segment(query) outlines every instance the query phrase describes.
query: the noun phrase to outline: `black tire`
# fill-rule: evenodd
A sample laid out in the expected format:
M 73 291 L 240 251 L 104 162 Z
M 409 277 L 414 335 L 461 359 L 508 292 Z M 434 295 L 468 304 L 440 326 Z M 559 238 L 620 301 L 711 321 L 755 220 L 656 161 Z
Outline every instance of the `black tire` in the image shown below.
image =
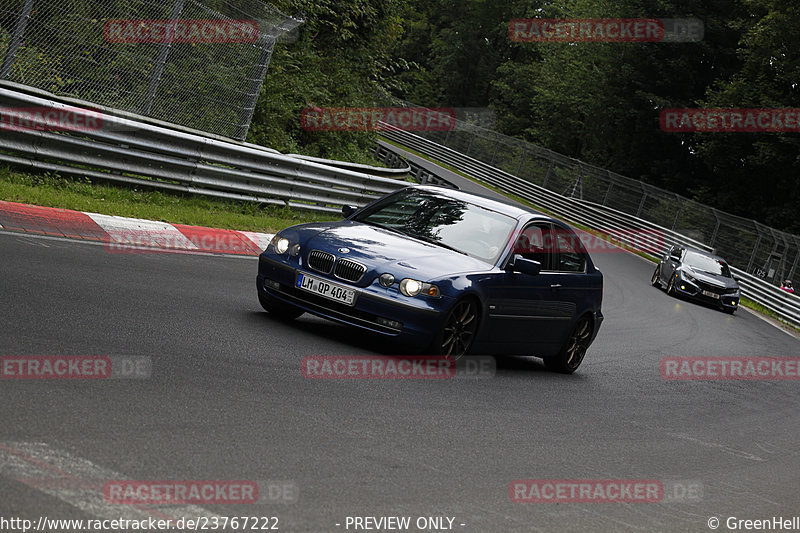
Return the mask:
M 671 276 L 667 288 L 667 294 L 668 294 L 672 296 L 676 296 L 676 291 L 674 285 L 675 276 Z
M 723 310 L 725 313 L 733 315 L 735 313 L 736 309 L 737 308 L 722 308 L 722 312 Z
M 277 318 L 287 320 L 293 320 L 304 314 L 303 310 L 275 299 L 262 291 L 259 291 L 259 300 L 261 305 L 269 314 L 274 316 Z
M 455 303 L 448 313 L 440 329 L 435 336 L 429 350 L 434 355 L 446 355 L 457 358 L 468 353 L 477 332 L 479 317 L 479 305 L 473 298 L 464 298 Z
M 547 369 L 556 372 L 566 374 L 571 374 L 575 372 L 583 361 L 591 339 L 592 333 L 592 322 L 588 316 L 584 316 L 579 319 L 558 355 L 542 359 Z
M 657 266 L 653 275 L 651 279 L 651 285 L 655 287 L 659 287 L 660 289 L 660 279 L 659 281 L 660 273 L 660 266 Z

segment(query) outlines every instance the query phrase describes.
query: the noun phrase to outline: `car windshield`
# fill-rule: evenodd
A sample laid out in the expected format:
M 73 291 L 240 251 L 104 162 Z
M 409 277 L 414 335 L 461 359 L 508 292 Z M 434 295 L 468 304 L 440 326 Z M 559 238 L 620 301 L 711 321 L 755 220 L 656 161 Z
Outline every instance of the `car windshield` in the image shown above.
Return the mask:
M 728 265 L 723 261 L 697 253 L 691 252 L 687 252 L 684 263 L 694 268 L 708 273 L 725 277 L 732 277 Z
M 509 216 L 460 200 L 433 193 L 429 191 L 410 189 L 391 196 L 357 214 L 353 219 L 368 224 L 385 228 L 494 264 L 503 250 L 516 224 L 516 220 Z

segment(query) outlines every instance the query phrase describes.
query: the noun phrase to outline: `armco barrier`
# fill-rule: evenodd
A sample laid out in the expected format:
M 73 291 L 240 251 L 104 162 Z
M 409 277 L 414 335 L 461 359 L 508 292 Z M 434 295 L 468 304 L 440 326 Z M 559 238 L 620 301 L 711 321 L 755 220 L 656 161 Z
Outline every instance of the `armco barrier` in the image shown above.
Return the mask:
M 646 230 L 657 230 L 663 234 L 664 254 L 672 244 L 682 243 L 702 250 L 713 251 L 709 246 L 679 233 L 626 213 L 597 204 L 561 195 L 533 183 L 412 133 L 399 130 L 388 130 L 381 133 L 384 137 L 403 146 L 434 158 L 501 190 L 521 197 L 563 218 L 595 229 Z M 763 305 L 777 314 L 786 322 L 800 327 L 800 297 L 785 292 L 735 266 L 730 265 L 742 288 L 743 296 Z M 633 246 L 634 242 L 625 240 L 624 233 L 616 237 Z M 394 147 L 388 143 L 380 143 L 388 150 Z
M 227 199 L 278 205 L 318 212 L 337 213 L 343 204 L 363 205 L 382 195 L 408 185 L 406 181 L 369 174 L 367 166 L 355 171 L 285 155 L 250 144 L 225 141 L 193 134 L 86 108 L 82 108 L 0 86 L 0 149 L 0 161 L 63 174 L 179 192 L 185 192 Z M 47 131 L 18 126 L 25 123 L 14 113 L 26 113 L 32 109 L 70 112 L 79 117 L 94 119 L 93 127 L 74 131 Z

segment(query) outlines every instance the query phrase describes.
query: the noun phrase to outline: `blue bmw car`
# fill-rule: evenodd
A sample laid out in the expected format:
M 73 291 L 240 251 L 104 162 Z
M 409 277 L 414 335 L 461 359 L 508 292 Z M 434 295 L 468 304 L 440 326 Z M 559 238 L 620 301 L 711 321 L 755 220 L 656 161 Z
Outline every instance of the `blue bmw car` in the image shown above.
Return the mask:
M 260 302 L 266 312 L 290 320 L 306 312 L 381 335 L 433 354 L 457 356 L 472 353 L 503 355 L 529 355 L 542 357 L 548 369 L 570 374 L 579 367 L 603 320 L 601 309 L 604 280 L 575 233 L 565 225 L 551 218 L 484 197 L 437 187 L 411 186 L 388 195 L 360 209 L 344 206 L 341 221 L 295 225 L 277 233 L 259 259 L 257 289 Z

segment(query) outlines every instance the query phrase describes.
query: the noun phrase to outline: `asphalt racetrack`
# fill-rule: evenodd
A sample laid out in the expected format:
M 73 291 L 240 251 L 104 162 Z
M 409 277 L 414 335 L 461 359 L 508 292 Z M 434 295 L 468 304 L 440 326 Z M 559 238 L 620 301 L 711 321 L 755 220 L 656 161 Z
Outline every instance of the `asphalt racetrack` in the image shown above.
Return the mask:
M 305 356 L 392 354 L 385 341 L 306 315 L 292 323 L 277 321 L 261 310 L 255 294 L 256 258 L 158 253 L 110 254 L 102 245 L 0 232 L 0 354 L 145 356 L 152 363 L 149 379 L 91 380 L 1 380 L 0 390 L 0 517 L 86 519 L 121 514 L 170 513 L 169 505 L 154 509 L 110 504 L 96 493 L 104 477 L 128 480 L 259 480 L 292 489 L 293 495 L 248 505 L 210 504 L 191 509 L 221 516 L 278 517 L 280 532 L 356 531 L 352 517 L 411 517 L 411 531 L 453 530 L 466 532 L 709 531 L 709 518 L 718 517 L 725 532 L 728 518 L 755 519 L 797 516 L 800 499 L 799 380 L 674 381 L 661 378 L 662 357 L 800 356 L 800 340 L 742 309 L 732 317 L 711 308 L 675 299 L 648 284 L 654 265 L 628 253 L 599 253 L 592 257 L 605 274 L 604 323 L 581 368 L 572 377 L 549 373 L 537 358 L 498 359 L 496 375 L 438 380 L 324 380 L 303 378 L 299 361 Z M 509 484 L 515 480 L 659 480 L 667 493 L 658 503 L 519 503 L 509 497 Z M 417 529 L 418 517 L 449 517 L 435 528 Z

